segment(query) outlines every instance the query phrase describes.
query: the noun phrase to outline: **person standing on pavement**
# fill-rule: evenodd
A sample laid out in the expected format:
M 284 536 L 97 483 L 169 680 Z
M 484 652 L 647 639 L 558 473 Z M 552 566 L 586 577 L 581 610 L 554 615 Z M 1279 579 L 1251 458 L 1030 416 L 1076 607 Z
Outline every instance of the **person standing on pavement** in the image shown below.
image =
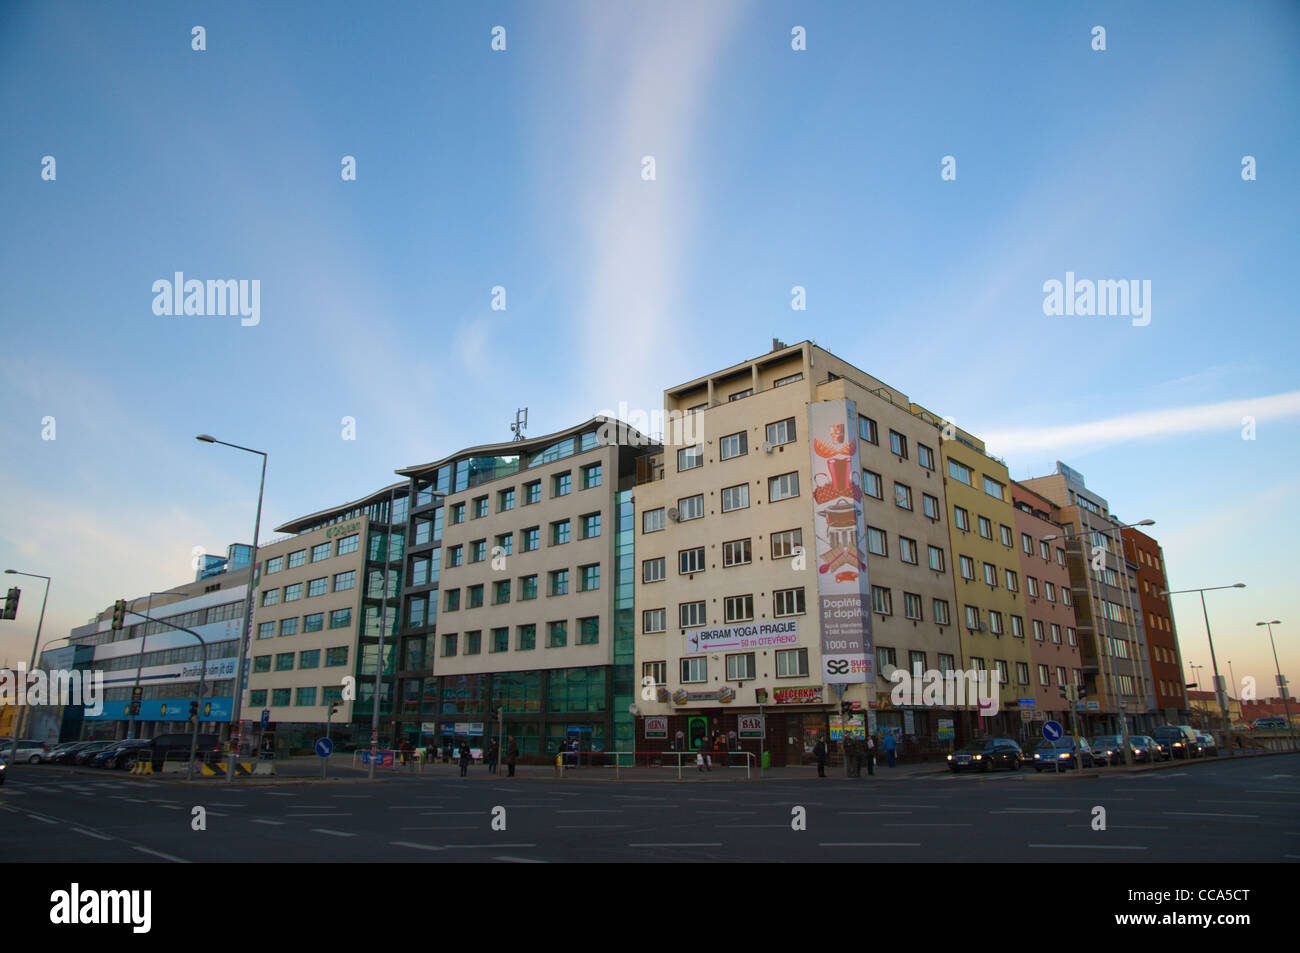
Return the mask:
M 508 767 L 508 777 L 514 777 L 516 764 L 519 756 L 519 748 L 513 736 L 509 736 L 506 754 L 506 763 Z
M 813 753 L 816 760 L 819 777 L 825 778 L 825 768 L 827 753 L 827 748 L 824 740 L 819 739 L 813 749 Z
M 469 765 L 472 759 L 471 751 L 466 740 L 460 744 L 459 755 L 460 777 L 466 777 Z
M 896 737 L 893 731 L 890 731 L 885 734 L 882 746 L 887 755 L 889 768 L 896 767 Z
M 485 757 L 490 774 L 496 774 L 497 763 L 499 758 L 499 743 L 493 739 L 490 743 L 486 752 Z
M 867 733 L 865 743 L 866 750 L 865 757 L 869 776 L 874 776 L 874 770 L 876 743 L 874 737 Z

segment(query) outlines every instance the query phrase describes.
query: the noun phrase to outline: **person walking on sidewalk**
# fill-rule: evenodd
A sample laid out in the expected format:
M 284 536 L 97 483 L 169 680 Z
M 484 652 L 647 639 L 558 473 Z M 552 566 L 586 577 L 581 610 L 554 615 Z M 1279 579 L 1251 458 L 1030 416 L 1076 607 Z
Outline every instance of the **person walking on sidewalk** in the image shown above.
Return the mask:
M 812 750 L 817 763 L 818 776 L 823 778 L 826 777 L 825 772 L 825 768 L 827 753 L 827 748 L 824 740 L 819 739 Z
M 508 777 L 514 777 L 516 764 L 519 756 L 519 748 L 512 735 L 508 739 L 506 755 L 506 764 L 508 768 Z
M 485 755 L 489 773 L 496 774 L 497 764 L 499 757 L 499 746 L 497 741 L 493 740 L 489 745 Z
M 865 742 L 865 749 L 866 747 L 865 758 L 869 777 L 874 775 L 874 769 L 876 746 L 875 738 L 871 734 L 867 734 Z
M 467 741 L 463 741 L 460 746 L 459 751 L 459 755 L 460 777 L 466 777 L 469 765 L 472 759 L 472 754 Z
M 890 731 L 885 734 L 882 746 L 887 755 L 889 768 L 896 767 L 896 747 L 897 743 L 894 731 Z

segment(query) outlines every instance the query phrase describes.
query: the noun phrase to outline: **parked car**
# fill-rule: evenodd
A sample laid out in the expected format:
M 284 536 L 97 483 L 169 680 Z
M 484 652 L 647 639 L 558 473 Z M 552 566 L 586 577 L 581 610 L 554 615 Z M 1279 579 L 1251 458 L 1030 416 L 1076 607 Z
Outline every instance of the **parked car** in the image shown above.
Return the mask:
M 1055 772 L 1057 765 L 1066 770 L 1076 767 L 1080 761 L 1084 767 L 1092 767 L 1094 763 L 1090 744 L 1086 738 L 1080 738 L 1077 753 L 1073 738 L 1063 738 L 1054 742 L 1045 741 L 1040 743 L 1034 753 L 1033 760 L 1035 771 L 1051 770 Z
M 84 765 L 88 763 L 91 757 L 103 750 L 118 743 L 114 741 L 97 741 L 91 743 L 78 751 L 70 758 L 71 763 L 78 765 Z
M 93 767 L 100 767 L 111 769 L 126 767 L 134 762 L 137 750 L 148 747 L 148 740 L 135 739 L 122 741 L 100 751 L 91 757 L 88 763 Z
M 17 750 L 13 754 L 13 759 L 20 763 L 39 763 L 45 759 L 49 751 L 49 745 L 45 742 L 32 739 L 18 739 Z M 5 739 L 0 744 L 6 758 L 10 757 L 12 749 L 12 739 Z
M 1003 738 L 993 738 L 970 742 L 958 751 L 948 755 L 949 768 L 955 773 L 968 769 L 990 772 L 1000 767 L 1005 767 L 1011 770 L 1018 770 L 1024 759 L 1020 746 L 1014 740 Z
M 1218 756 L 1217 743 L 1213 735 L 1207 732 L 1196 732 L 1199 751 L 1202 756 Z
M 1257 719 L 1251 723 L 1251 728 L 1255 730 L 1265 730 L 1284 729 L 1288 726 L 1285 718 L 1277 716 L 1265 716 Z
M 1146 735 L 1131 735 L 1130 739 L 1135 763 L 1153 763 L 1159 761 L 1168 760 L 1169 756 L 1155 739 Z
M 61 746 L 50 753 L 47 760 L 51 763 L 61 764 L 66 763 L 72 763 L 74 755 L 95 742 L 88 741 L 72 742 L 65 746 Z
M 1155 728 L 1152 735 L 1161 745 L 1165 747 L 1171 757 L 1184 759 L 1199 756 L 1199 750 L 1194 733 L 1189 728 L 1186 732 L 1179 726 L 1168 725 Z
M 59 754 L 65 752 L 79 744 L 78 742 L 66 742 L 50 747 L 41 759 L 42 762 L 53 762 Z
M 1096 737 L 1091 744 L 1091 751 L 1094 762 L 1101 767 L 1123 763 L 1125 759 L 1121 759 L 1122 745 L 1122 737 L 1117 735 Z
M 0 785 L 3 785 L 7 772 L 7 765 L 2 756 L 0 756 Z
M 137 760 L 144 760 L 146 748 L 155 771 L 167 760 L 182 760 L 188 758 L 194 737 L 190 732 L 160 734 L 149 741 L 136 755 Z M 219 759 L 222 750 L 217 734 L 199 734 L 197 738 L 196 759 L 210 762 Z

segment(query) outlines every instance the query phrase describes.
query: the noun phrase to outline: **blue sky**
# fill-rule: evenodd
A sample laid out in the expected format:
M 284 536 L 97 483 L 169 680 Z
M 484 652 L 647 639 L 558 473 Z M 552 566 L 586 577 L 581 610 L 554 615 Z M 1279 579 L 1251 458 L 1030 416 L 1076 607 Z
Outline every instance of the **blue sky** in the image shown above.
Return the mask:
M 62 634 L 114 599 L 186 580 L 194 545 L 216 551 L 251 534 L 257 458 L 193 441 L 199 431 L 271 452 L 264 527 L 368 492 L 393 479 L 393 469 L 508 436 L 516 407 L 529 406 L 531 435 L 559 429 L 608 407 L 656 407 L 663 388 L 807 336 L 987 440 L 1020 479 L 1070 462 L 1125 520 L 1155 518 L 1175 588 L 1245 581 L 1250 588 L 1211 597 L 1219 660 L 1268 682 L 1272 661 L 1254 620 L 1280 617 L 1281 656 L 1298 678 L 1300 602 L 1292 568 L 1300 411 L 1295 283 L 1300 205 L 1300 9 L 1290 3 L 1045 4 L 699 3 L 268 4 L 0 4 L 0 309 L 5 359 L 1 363 L 0 564 L 55 577 L 45 636 Z M 1044 316 L 1042 283 L 1070 271 L 1082 278 L 1151 280 L 1151 325 L 1134 328 L 1126 317 Z M 189 277 L 259 279 L 262 319 L 154 315 L 152 283 L 179 270 Z M 26 585 L 21 616 L 0 634 L 0 657 L 27 657 L 41 587 Z M 1209 663 L 1195 596 L 1176 615 L 1187 660 Z M 792 286 L 807 288 L 807 311 L 790 310 Z M 356 156 L 357 181 L 341 181 L 342 156 Z M 1256 157 L 1258 180 L 1241 181 L 1242 156 Z M 942 156 L 957 158 L 957 180 L 940 180 Z M 641 180 L 641 156 L 655 156 L 657 180 Z M 490 309 L 494 285 L 506 287 L 507 311 Z M 506 27 L 506 51 L 489 48 L 494 25 Z M 193 25 L 205 26 L 207 50 L 191 50 Z M 807 50 L 791 50 L 793 26 L 807 29 Z M 1241 439 L 1243 414 L 1256 416 L 1256 439 Z M 1106 27 L 1106 51 L 1091 49 L 1094 24 Z M 356 418 L 356 441 L 341 440 L 343 416 Z M 41 180 L 44 155 L 55 156 L 57 179 Z M 55 417 L 56 440 L 41 439 L 44 417 Z

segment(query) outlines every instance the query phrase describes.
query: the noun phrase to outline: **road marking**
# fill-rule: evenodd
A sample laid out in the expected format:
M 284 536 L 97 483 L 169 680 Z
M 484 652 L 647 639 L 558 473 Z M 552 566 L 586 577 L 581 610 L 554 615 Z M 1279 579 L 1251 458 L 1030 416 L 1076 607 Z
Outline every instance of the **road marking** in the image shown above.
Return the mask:
M 252 823 L 266 824 L 267 825 L 283 826 L 283 821 L 263 819 L 253 819 Z
M 946 827 L 969 826 L 975 826 L 971 823 L 943 822 L 930 823 L 916 822 L 899 822 L 885 824 L 886 827 Z
M 918 805 L 908 804 L 881 803 L 877 806 L 884 807 L 910 808 L 939 809 L 941 805 L 916 804 Z
M 43 817 L 43 816 L 32 814 L 28 814 L 28 818 L 44 822 L 50 824 L 54 824 L 57 822 L 55 820 Z
M 1261 800 L 1233 799 L 1198 799 L 1197 803 L 1222 803 L 1239 804 L 1243 803 L 1256 804 L 1262 804 L 1278 806 L 1285 806 L 1286 802 Z
M 1168 830 L 1168 826 L 1144 825 L 1126 825 L 1108 824 L 1106 829 L 1127 829 L 1150 830 Z M 1082 823 L 1076 826 L 1092 828 L 1090 823 Z
M 759 814 L 759 811 L 720 811 L 698 811 L 697 814 L 702 815 L 724 815 L 728 816 L 749 815 Z
M 1031 843 L 1026 846 L 1033 848 L 1062 849 L 1108 849 L 1131 850 L 1148 850 L 1146 846 L 1127 845 L 1085 844 L 1039 844 Z
M 538 845 L 534 843 L 507 843 L 505 844 L 453 844 L 443 845 L 442 849 L 446 850 L 459 849 L 479 849 L 516 848 L 534 848 Z
M 685 848 L 708 847 L 722 847 L 721 843 L 717 842 L 680 843 L 674 842 L 642 842 L 640 843 L 630 843 L 626 846 L 637 848 Z
M 267 796 L 297 796 L 296 793 L 290 792 L 265 792 Z
M 725 803 L 729 803 L 726 799 L 708 798 L 688 798 L 687 800 L 691 802 Z
M 578 814 L 601 813 L 622 813 L 622 809 L 567 809 L 555 811 L 558 814 Z
M 247 805 L 242 804 L 219 802 L 211 802 L 211 806 L 215 807 L 238 808 L 243 808 Z
M 332 794 L 331 797 L 338 798 L 345 798 L 362 799 L 371 797 L 371 795 L 365 794 L 358 795 L 356 794 Z
M 297 814 L 286 814 L 285 817 L 291 819 L 325 817 L 352 816 L 350 812 L 313 812 L 315 813 Z
M 922 845 L 918 842 L 819 842 L 818 847 L 919 847 Z
M 328 829 L 318 828 L 313 828 L 312 831 L 332 836 L 343 837 L 352 837 L 357 836 L 353 833 L 336 831 Z
M 186 860 L 169 854 L 139 846 L 133 846 L 133 850 L 154 856 L 176 863 L 190 863 Z
M 1259 815 L 1222 813 L 1194 812 L 1171 812 L 1165 811 L 1164 814 L 1170 816 L 1188 816 L 1211 817 L 1230 818 L 1253 819 L 1258 819 Z
M 160 804 L 159 807 L 164 809 L 184 810 L 181 806 L 173 804 Z
M 714 827 L 720 829 L 759 828 L 785 828 L 789 825 L 783 824 L 715 824 Z
M 397 846 L 432 851 L 439 851 L 443 848 L 436 846 L 403 841 L 389 842 L 393 846 Z
M 849 816 L 864 816 L 887 815 L 910 815 L 912 811 L 839 811 L 838 814 Z
M 474 830 L 479 829 L 479 825 L 461 825 L 459 826 L 423 826 L 401 827 L 400 830 Z
M 522 858 L 504 855 L 493 858 L 496 860 L 508 862 L 521 863 L 547 863 L 547 861 L 536 859 Z
M 101 834 L 81 828 L 72 828 L 75 832 L 101 840 L 112 840 L 113 838 L 109 836 Z
M 464 815 L 481 815 L 489 813 L 483 809 L 478 811 L 424 811 L 421 816 L 441 816 Z
M 601 825 L 557 825 L 557 829 L 609 829 L 624 828 L 631 825 L 619 824 L 613 824 Z
M 994 810 L 987 812 L 990 814 L 1054 814 L 1077 813 L 1078 809 L 1068 808 L 1011 808 L 1003 810 Z

